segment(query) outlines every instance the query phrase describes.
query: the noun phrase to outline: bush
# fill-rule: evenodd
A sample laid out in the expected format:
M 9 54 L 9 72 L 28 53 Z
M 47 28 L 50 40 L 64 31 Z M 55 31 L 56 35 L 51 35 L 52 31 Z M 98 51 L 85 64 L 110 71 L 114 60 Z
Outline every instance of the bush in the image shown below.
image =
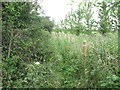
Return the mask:
M 16 86 L 18 82 L 16 81 L 20 81 L 18 80 L 25 78 L 27 71 L 26 73 L 25 67 L 25 63 L 22 63 L 19 57 L 15 56 L 14 56 L 10 58 L 5 58 L 7 59 L 3 58 L 2 63 L 3 76 L 2 74 L 3 78 L 3 88 L 12 88 L 16 87 Z
M 32 63 L 33 64 L 28 64 L 27 67 L 28 72 L 26 78 L 25 76 L 24 80 L 19 81 L 23 83 L 24 83 L 23 87 L 32 88 L 56 88 L 61 86 L 61 83 L 62 77 L 60 73 L 60 72 L 57 71 L 55 67 L 53 68 L 54 63 L 52 63 L 52 64 L 48 62 L 43 64 L 37 64 L 39 65 Z
M 15 47 L 14 45 L 15 49 L 14 50 L 16 56 L 16 54 L 20 57 L 21 57 L 22 60 L 26 62 L 31 62 L 32 60 L 36 61 L 40 61 L 42 62 L 43 60 L 47 60 L 47 57 L 48 59 L 51 55 L 52 53 L 52 49 L 51 51 L 49 40 L 50 42 L 50 33 L 46 31 L 42 30 L 38 28 L 34 29 L 36 28 L 32 28 L 30 29 L 24 30 L 22 34 L 22 39 L 23 37 L 22 41 L 21 38 L 15 40 L 14 43 L 15 41 Z

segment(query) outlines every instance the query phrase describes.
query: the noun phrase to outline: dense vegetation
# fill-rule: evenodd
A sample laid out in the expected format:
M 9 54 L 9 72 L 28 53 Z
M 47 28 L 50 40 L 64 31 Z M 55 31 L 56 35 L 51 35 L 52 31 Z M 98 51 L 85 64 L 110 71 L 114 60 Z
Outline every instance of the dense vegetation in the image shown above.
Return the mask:
M 119 6 L 120 1 L 116 2 L 113 0 L 108 0 L 101 2 L 95 1 L 93 2 L 80 2 L 78 5 L 78 10 L 74 11 L 73 10 L 67 15 L 65 19 L 61 21 L 59 25 L 55 25 L 55 23 L 49 19 L 51 18 L 44 15 L 44 11 L 41 7 L 37 2 L 3 2 L 2 5 L 2 47 L 3 45 L 2 52 L 2 78 L 3 76 L 2 85 L 3 88 L 120 88 L 119 66 L 118 62 L 119 58 L 119 54 L 118 49 L 119 49 L 118 38 L 119 32 L 120 8 L 120 4 Z M 97 22 L 94 18 L 92 8 L 97 6 L 99 19 Z

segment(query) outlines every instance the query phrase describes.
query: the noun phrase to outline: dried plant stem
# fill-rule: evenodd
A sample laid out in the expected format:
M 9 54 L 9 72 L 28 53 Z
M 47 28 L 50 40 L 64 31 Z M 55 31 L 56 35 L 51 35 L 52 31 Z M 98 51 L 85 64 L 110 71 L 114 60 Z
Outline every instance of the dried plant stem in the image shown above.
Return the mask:
M 85 61 L 86 57 L 87 47 L 87 43 L 85 39 L 82 44 L 82 50 L 83 58 Z

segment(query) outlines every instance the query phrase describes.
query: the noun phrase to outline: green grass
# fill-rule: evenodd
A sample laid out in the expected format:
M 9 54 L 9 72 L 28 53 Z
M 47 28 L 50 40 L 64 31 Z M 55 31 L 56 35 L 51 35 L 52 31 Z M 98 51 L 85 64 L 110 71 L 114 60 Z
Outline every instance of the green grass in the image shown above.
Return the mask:
M 51 33 L 50 44 L 50 50 L 53 50 L 53 54 L 49 59 L 44 61 L 42 64 L 36 65 L 35 65 L 33 61 L 32 63 L 27 65 L 27 69 L 28 71 L 27 75 L 25 79 L 18 82 L 22 82 L 25 84 L 22 86 L 26 87 L 37 88 L 41 87 L 46 88 L 74 88 L 72 87 L 79 88 L 91 88 L 114 87 L 118 87 L 119 82 L 117 82 L 119 79 L 117 75 L 117 67 L 118 69 L 117 60 L 118 56 L 117 33 L 113 34 L 107 34 L 106 36 L 98 35 L 92 35 L 80 34 L 79 36 L 73 35 L 72 36 L 72 42 L 70 42 L 70 38 L 69 36 L 67 40 L 66 38 L 66 34 L 64 34 L 64 33 L 58 36 L 57 34 Z M 84 60 L 83 56 L 84 57 L 81 50 L 82 48 L 82 43 L 85 39 L 87 42 L 87 50 L 86 57 Z M 91 45 L 93 45 L 93 48 L 91 48 Z

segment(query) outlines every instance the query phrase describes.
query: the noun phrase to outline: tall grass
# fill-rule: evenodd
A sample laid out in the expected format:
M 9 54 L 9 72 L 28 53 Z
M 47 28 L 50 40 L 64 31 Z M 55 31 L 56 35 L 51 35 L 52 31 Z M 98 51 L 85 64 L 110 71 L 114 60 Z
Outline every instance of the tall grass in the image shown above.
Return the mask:
M 117 67 L 118 69 L 117 61 L 118 55 L 117 50 L 117 34 L 109 34 L 105 36 L 99 35 L 92 35 L 80 34 L 79 36 L 68 34 L 60 33 L 58 34 L 53 32 L 51 35 L 50 44 L 52 49 L 54 53 L 52 57 L 45 61 L 48 61 L 46 62 L 38 65 L 32 64 L 33 68 L 28 65 L 28 77 L 32 77 L 32 79 L 29 83 L 31 87 L 54 87 L 59 88 L 67 87 L 74 88 L 72 87 L 80 88 L 84 88 L 111 87 L 118 87 L 115 82 L 119 79 L 117 76 Z M 36 84 L 39 86 L 32 86 L 32 83 Z M 87 45 L 85 47 L 87 48 L 83 48 L 83 44 Z M 81 53 L 83 53 L 85 54 L 85 58 L 83 58 L 83 54 Z M 86 40 L 86 42 L 83 41 Z M 39 78 L 40 78 L 42 79 L 38 79 Z

